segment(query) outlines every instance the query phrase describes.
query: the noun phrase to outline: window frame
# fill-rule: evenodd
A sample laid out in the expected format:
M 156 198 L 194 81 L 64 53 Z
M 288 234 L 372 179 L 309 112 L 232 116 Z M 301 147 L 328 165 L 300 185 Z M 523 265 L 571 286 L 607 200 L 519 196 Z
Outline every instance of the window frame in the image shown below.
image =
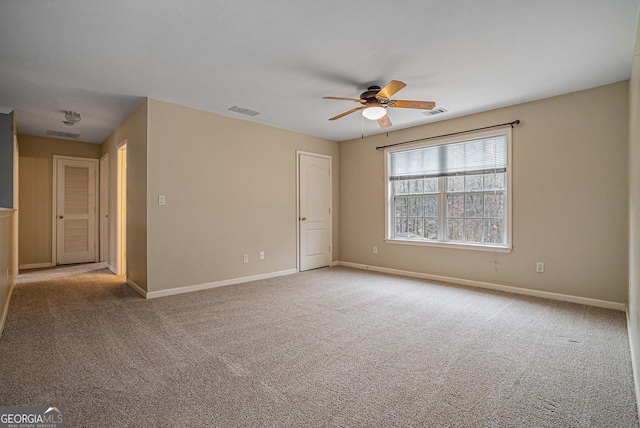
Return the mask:
M 385 148 L 384 153 L 385 216 L 385 242 L 391 244 L 462 249 L 508 253 L 512 251 L 513 225 L 512 217 L 513 213 L 512 204 L 512 195 L 513 191 L 512 180 L 512 127 L 508 127 L 469 133 L 462 135 L 434 139 L 426 142 L 421 142 Z M 500 245 L 480 243 L 445 241 L 443 236 L 446 232 L 446 224 L 444 228 L 440 227 L 446 223 L 446 189 L 438 190 L 443 197 L 439 197 L 438 210 L 438 240 L 413 240 L 394 237 L 394 230 L 395 221 L 393 195 L 391 188 L 393 182 L 389 180 L 390 172 L 390 159 L 392 153 L 434 146 L 458 143 L 473 140 L 494 137 L 497 136 L 506 136 L 506 158 L 507 162 L 505 179 L 506 195 L 505 207 L 506 213 L 504 220 L 506 237 L 505 243 Z

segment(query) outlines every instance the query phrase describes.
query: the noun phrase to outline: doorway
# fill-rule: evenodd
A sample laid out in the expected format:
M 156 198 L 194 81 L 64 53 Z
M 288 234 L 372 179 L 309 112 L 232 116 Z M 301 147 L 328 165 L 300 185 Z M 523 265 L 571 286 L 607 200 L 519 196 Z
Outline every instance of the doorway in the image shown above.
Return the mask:
M 127 139 L 118 146 L 117 155 L 117 257 L 116 270 L 118 276 L 126 275 L 127 271 L 127 202 Z
M 309 270 L 330 265 L 332 260 L 332 237 L 331 156 L 298 151 L 297 155 L 298 185 L 298 239 L 299 271 Z

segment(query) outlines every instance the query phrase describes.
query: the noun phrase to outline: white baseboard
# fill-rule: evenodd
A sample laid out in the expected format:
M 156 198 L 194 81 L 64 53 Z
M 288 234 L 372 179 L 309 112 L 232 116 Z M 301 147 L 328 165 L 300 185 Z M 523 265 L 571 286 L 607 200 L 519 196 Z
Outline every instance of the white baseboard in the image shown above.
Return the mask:
M 115 267 L 114 267 L 109 264 L 107 264 L 107 268 L 115 275 L 117 275 L 117 271 L 116 271 Z
M 51 262 L 45 262 L 43 263 L 39 263 L 29 264 L 19 265 L 19 269 L 22 270 L 36 269 L 41 268 L 54 267 L 55 265 Z
M 341 265 L 340 264 L 340 262 L 338 261 L 332 261 L 329 266 L 332 267 Z
M 11 285 L 7 296 L 7 300 L 3 309 L 2 315 L 1 313 L 0 316 L 0 337 L 1 339 L 3 333 L 6 321 L 8 315 L 10 302 L 13 295 L 14 289 L 16 284 L 15 277 Z
M 270 273 L 238 278 L 202 284 L 175 288 L 164 290 L 148 292 L 146 294 L 146 298 L 149 299 L 173 295 L 186 293 L 203 290 L 219 287 L 266 279 L 298 273 L 296 269 L 289 269 Z
M 128 285 L 144 298 L 148 298 L 148 293 L 144 290 L 136 283 L 133 281 L 129 279 L 126 280 L 127 285 Z
M 450 277 L 394 269 L 347 262 L 339 262 L 339 265 L 349 267 L 397 275 L 437 281 L 480 288 L 488 289 L 529 296 L 581 304 L 589 306 L 625 311 L 626 307 L 625 303 L 614 302 L 549 292 L 504 285 Z

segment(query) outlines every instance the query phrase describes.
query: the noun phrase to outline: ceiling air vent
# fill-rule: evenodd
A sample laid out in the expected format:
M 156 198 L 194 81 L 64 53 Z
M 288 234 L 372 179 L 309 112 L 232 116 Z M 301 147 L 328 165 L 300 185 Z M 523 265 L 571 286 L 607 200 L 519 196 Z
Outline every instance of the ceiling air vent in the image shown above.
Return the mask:
M 250 116 L 255 116 L 261 113 L 258 112 L 253 110 L 252 110 L 235 106 L 232 107 L 228 109 L 228 110 L 236 112 L 242 114 Z
M 46 135 L 54 137 L 62 138 L 79 139 L 80 135 L 81 134 L 58 131 L 48 129 Z
M 425 111 L 422 113 L 426 116 L 431 116 L 447 112 L 447 110 L 443 108 L 439 107 L 441 108 L 436 108 L 431 110 Z

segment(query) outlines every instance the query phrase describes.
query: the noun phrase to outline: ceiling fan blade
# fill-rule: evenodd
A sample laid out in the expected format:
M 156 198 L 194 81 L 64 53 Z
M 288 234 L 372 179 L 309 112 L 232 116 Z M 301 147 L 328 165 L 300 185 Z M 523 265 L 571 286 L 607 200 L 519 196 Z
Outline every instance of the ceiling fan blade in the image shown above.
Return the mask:
M 391 100 L 387 103 L 388 107 L 405 108 L 421 109 L 430 110 L 436 106 L 435 102 L 425 101 L 420 101 L 398 100 Z
M 352 98 L 336 97 L 326 96 L 322 98 L 324 99 L 343 100 L 349 101 L 353 101 L 361 103 L 365 103 L 367 101 L 365 100 Z
M 393 80 L 379 91 L 376 96 L 377 100 L 387 100 L 393 95 L 397 92 L 404 88 L 407 85 L 403 82 L 395 80 Z
M 330 121 L 335 120 L 336 120 L 343 117 L 355 112 L 361 110 L 365 108 L 365 106 L 360 106 L 362 107 L 358 107 L 343 113 L 329 119 Z
M 381 118 L 377 120 L 377 121 L 380 127 L 384 129 L 392 126 L 392 124 L 387 113 Z

